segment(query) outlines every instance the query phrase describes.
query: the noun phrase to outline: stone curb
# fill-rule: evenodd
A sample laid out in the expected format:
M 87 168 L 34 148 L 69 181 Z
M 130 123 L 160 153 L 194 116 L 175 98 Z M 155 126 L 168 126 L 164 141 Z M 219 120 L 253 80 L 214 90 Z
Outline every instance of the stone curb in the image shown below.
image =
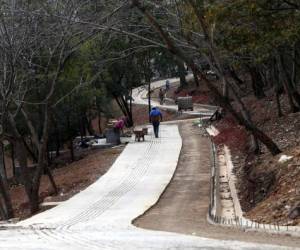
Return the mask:
M 225 144 L 224 149 L 226 162 L 226 166 L 228 177 L 231 196 L 233 200 L 235 215 L 236 219 L 234 220 L 228 219 L 220 214 L 217 209 L 221 207 L 219 193 L 219 185 L 215 185 L 219 181 L 218 174 L 218 167 L 216 163 L 217 161 L 217 156 L 216 151 L 212 152 L 213 161 L 214 163 L 212 167 L 213 168 L 212 173 L 215 174 L 211 176 L 214 180 L 214 185 L 211 185 L 211 193 L 214 195 L 211 199 L 207 219 L 210 224 L 222 226 L 227 227 L 237 227 L 244 230 L 246 232 L 248 231 L 265 232 L 272 234 L 281 234 L 293 236 L 300 237 L 300 226 L 283 226 L 268 224 L 261 224 L 250 220 L 244 217 L 242 211 L 235 184 L 236 177 L 232 171 L 234 166 L 231 160 L 230 150 Z M 211 136 L 210 131 L 206 129 L 207 133 Z M 211 139 L 212 147 L 215 147 L 213 143 Z

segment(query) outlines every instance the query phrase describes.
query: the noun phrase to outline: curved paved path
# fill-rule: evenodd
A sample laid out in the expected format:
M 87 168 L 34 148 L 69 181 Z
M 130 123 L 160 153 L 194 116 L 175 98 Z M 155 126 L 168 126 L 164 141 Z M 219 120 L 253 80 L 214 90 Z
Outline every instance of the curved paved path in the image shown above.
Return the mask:
M 237 240 L 241 241 L 254 242 L 258 244 L 274 244 L 283 246 L 300 247 L 300 240 L 299 238 L 282 235 L 276 235 L 263 232 L 247 231 L 237 228 L 211 225 L 207 220 L 207 215 L 210 196 L 211 149 L 211 143 L 209 139 L 202 134 L 197 126 L 192 126 L 193 122 L 186 120 L 179 123 L 183 144 L 177 168 L 172 180 L 156 205 L 154 206 L 143 215 L 134 221 L 134 225 L 147 229 L 168 231 L 217 239 L 220 240 Z M 144 88 L 139 91 L 137 96 L 137 101 L 141 104 L 147 104 L 146 95 L 148 91 Z M 173 105 L 160 105 L 153 100 L 153 105 L 173 110 L 177 108 Z M 165 85 L 165 80 L 163 80 L 152 83 L 152 88 L 158 88 Z M 203 111 L 206 107 L 208 112 L 215 108 L 199 105 Z M 178 85 L 178 79 L 171 79 L 171 84 Z
M 148 91 L 147 86 L 142 86 L 133 90 L 132 95 L 135 104 L 146 105 L 148 105 L 148 101 L 147 96 Z M 196 104 L 193 111 L 183 111 L 184 114 L 193 115 L 193 116 L 197 115 L 206 116 L 204 115 L 209 115 L 209 116 L 213 114 L 217 107 L 216 107 L 209 105 L 202 105 Z M 152 104 L 153 105 L 162 109 L 177 111 L 179 106 L 171 104 L 166 104 L 162 105 L 158 102 L 153 100 L 151 100 Z M 155 89 L 166 86 L 165 85 L 165 81 L 167 80 L 160 80 L 151 83 L 151 89 Z M 173 86 L 177 86 L 179 83 L 179 78 L 171 78 L 173 79 L 169 79 L 171 88 Z M 193 76 L 190 73 L 187 77 L 187 79 L 192 79 Z
M 267 245 L 260 245 L 231 241 L 223 241 L 164 232 L 152 231 L 136 228 L 131 224 L 132 220 L 142 214 L 157 201 L 172 177 L 176 167 L 182 144 L 181 138 L 176 125 L 162 125 L 161 130 L 162 137 L 156 139 L 149 135 L 144 142 L 134 142 L 129 144 L 107 173 L 95 183 L 71 199 L 52 209 L 10 227 L 4 228 L 0 231 L 0 249 L 28 250 L 39 249 L 51 250 L 58 249 L 71 250 L 98 249 L 126 249 L 130 250 L 139 249 L 278 249 L 278 247 Z
M 270 234 L 263 232 L 248 231 L 235 227 L 227 227 L 210 224 L 207 219 L 210 199 L 210 187 L 211 169 L 212 161 L 211 156 L 212 146 L 209 137 L 203 136 L 204 130 L 201 131 L 198 126 L 193 126 L 193 121 L 188 120 L 179 123 L 179 129 L 183 143 L 177 167 L 172 180 L 157 203 L 142 216 L 135 220 L 134 224 L 139 227 L 152 230 L 168 231 L 193 235 L 221 240 L 234 240 L 259 243 L 262 244 L 275 244 L 279 246 L 283 246 L 300 247 L 300 238 L 292 237 L 281 234 L 280 235 Z
M 281 249 L 277 246 L 252 244 L 236 241 L 217 240 L 158 231 L 152 231 L 136 228 L 131 222 L 155 204 L 170 181 L 176 168 L 182 144 L 177 125 L 161 125 L 161 137 L 157 139 L 151 135 L 146 137 L 146 142 L 133 142 L 128 145 L 107 173 L 89 187 L 69 200 L 52 209 L 14 225 L 3 225 L 0 229 L 0 249 L 6 250 L 10 249 L 17 250 L 53 250 L 62 249 L 66 250 L 105 249 L 120 249 L 124 250 L 147 249 L 251 249 Z

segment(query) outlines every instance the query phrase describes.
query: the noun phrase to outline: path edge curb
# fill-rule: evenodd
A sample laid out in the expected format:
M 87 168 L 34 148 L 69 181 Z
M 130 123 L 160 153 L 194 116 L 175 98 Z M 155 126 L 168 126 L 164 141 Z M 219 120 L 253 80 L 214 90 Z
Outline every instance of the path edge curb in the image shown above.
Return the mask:
M 270 224 L 263 224 L 252 221 L 248 219 L 243 216 L 243 212 L 239 201 L 234 179 L 235 179 L 235 174 L 231 171 L 233 168 L 233 163 L 231 160 L 230 149 L 225 145 L 224 147 L 226 163 L 226 167 L 229 178 L 229 184 L 231 196 L 233 197 L 233 201 L 235 213 L 235 220 L 225 218 L 220 215 L 220 211 L 221 207 L 219 193 L 219 177 L 218 154 L 216 148 L 211 136 L 206 128 L 205 130 L 209 136 L 211 144 L 211 170 L 210 197 L 210 201 L 207 216 L 207 220 L 210 224 L 218 226 L 238 228 L 246 232 L 250 231 L 261 232 L 265 232 L 271 234 L 276 234 L 289 235 L 295 237 L 300 237 L 300 227 L 296 226 L 282 226 Z

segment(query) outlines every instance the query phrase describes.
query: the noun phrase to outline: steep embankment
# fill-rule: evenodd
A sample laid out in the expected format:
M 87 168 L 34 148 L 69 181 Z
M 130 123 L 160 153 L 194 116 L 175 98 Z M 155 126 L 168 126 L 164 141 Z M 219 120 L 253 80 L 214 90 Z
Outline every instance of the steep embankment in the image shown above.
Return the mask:
M 284 114 L 283 118 L 277 116 L 275 98 L 271 95 L 262 100 L 258 100 L 252 97 L 245 98 L 244 101 L 251 112 L 254 122 L 269 136 L 276 142 L 283 152 L 281 155 L 274 157 L 262 146 L 260 155 L 253 155 L 250 151 L 250 145 L 249 134 L 228 115 L 221 121 L 216 124 L 221 133 L 215 139 L 216 144 L 225 144 L 229 146 L 233 154 L 233 160 L 235 164 L 235 170 L 238 177 L 238 184 L 239 196 L 243 210 L 250 219 L 262 223 L 266 223 L 288 225 L 300 225 L 300 213 L 291 212 L 299 205 L 300 199 L 300 113 L 289 113 L 288 108 L 287 101 L 282 99 Z M 293 156 L 291 160 L 281 163 L 277 160 L 283 155 Z
M 281 99 L 282 110 L 284 115 L 278 118 L 275 96 L 271 93 L 267 93 L 267 97 L 258 100 L 252 96 L 245 97 L 243 100 L 250 111 L 253 120 L 255 124 L 274 140 L 283 152 L 281 155 L 274 157 L 262 146 L 260 155 L 253 155 L 250 151 L 250 141 L 249 133 L 241 126 L 228 114 L 220 121 L 214 124 L 221 133 L 214 138 L 214 142 L 218 145 L 226 144 L 230 148 L 233 155 L 233 160 L 238 181 L 237 185 L 239 192 L 239 196 L 243 210 L 250 219 L 263 223 L 298 225 L 300 224 L 300 212 L 292 212 L 295 207 L 299 206 L 300 198 L 300 113 L 290 113 L 287 99 L 283 97 Z M 209 94 L 202 85 L 200 88 L 190 87 L 179 91 L 175 89 L 172 94 L 173 99 L 179 96 L 192 95 L 195 103 L 210 104 L 215 104 L 213 99 L 209 95 Z M 291 160 L 284 163 L 279 163 L 278 160 L 282 154 L 293 156 Z

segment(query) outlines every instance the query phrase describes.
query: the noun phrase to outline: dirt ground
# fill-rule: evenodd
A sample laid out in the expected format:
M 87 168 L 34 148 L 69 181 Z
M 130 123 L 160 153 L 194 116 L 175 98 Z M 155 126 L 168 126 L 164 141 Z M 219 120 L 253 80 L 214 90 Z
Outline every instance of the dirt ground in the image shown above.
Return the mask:
M 211 162 L 210 154 L 211 146 L 210 141 L 198 127 L 192 126 L 192 122 L 187 122 L 180 125 L 180 132 L 183 139 L 183 147 L 180 156 L 177 168 L 172 180 L 164 192 L 157 204 L 155 205 L 139 218 L 134 221 L 135 225 L 146 229 L 168 231 L 219 239 L 228 240 L 235 240 L 283 245 L 297 247 L 299 246 L 299 239 L 287 236 L 279 235 L 275 235 L 253 232 L 245 232 L 239 229 L 214 226 L 207 222 L 207 215 L 209 203 L 210 187 L 210 176 Z
M 257 202 L 255 206 L 249 209 L 247 215 L 250 219 L 259 221 L 265 223 L 274 223 L 274 221 L 282 225 L 300 225 L 300 216 L 292 220 L 289 216 L 289 212 L 296 204 L 300 204 L 300 147 L 296 147 L 286 151 L 285 154 L 294 157 L 286 162 L 280 163 L 279 160 L 280 156 L 276 157 L 273 159 L 267 158 L 262 160 L 262 162 L 255 166 L 255 172 L 251 172 L 251 176 L 247 178 L 256 179 L 256 186 L 253 190 L 253 193 L 249 195 L 250 201 Z M 255 195 L 256 199 L 251 198 Z

